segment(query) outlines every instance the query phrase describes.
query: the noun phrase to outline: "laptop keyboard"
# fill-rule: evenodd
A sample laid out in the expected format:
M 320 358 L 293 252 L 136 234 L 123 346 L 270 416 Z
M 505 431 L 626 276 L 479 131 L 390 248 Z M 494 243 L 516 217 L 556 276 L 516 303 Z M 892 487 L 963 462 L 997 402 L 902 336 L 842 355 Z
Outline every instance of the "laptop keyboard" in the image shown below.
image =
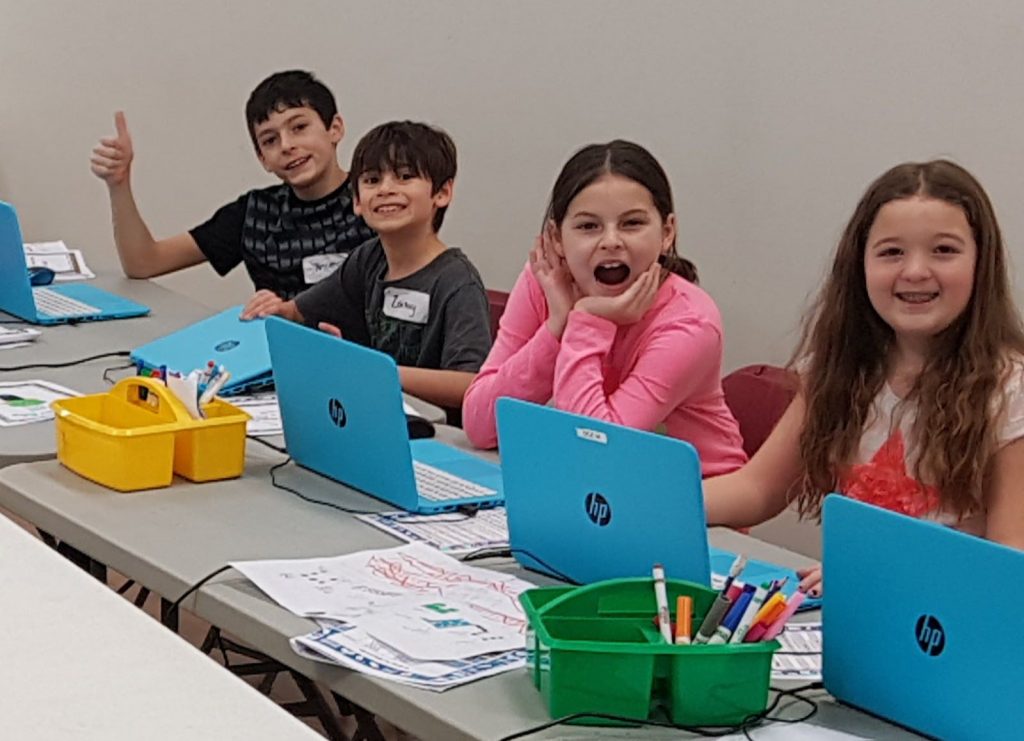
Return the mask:
M 493 496 L 497 494 L 496 490 L 480 485 L 419 461 L 413 461 L 417 488 L 421 497 L 430 501 L 443 501 L 479 498 Z
M 95 307 L 46 288 L 37 288 L 32 291 L 38 313 L 56 317 L 100 314 L 101 310 Z

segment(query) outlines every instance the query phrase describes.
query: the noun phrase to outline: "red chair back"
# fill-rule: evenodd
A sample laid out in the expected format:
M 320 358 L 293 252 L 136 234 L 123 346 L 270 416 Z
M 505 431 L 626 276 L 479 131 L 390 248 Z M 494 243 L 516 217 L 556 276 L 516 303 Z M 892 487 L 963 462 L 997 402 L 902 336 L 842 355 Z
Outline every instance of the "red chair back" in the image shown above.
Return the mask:
M 795 376 L 783 368 L 767 365 L 750 365 L 737 370 L 721 379 L 726 402 L 739 424 L 745 451 L 750 458 L 757 451 L 767 438 L 795 396 L 797 385 Z
M 509 292 L 491 289 L 486 289 L 490 310 L 490 324 L 492 339 L 496 338 L 498 330 L 500 319 L 504 311 L 509 296 Z

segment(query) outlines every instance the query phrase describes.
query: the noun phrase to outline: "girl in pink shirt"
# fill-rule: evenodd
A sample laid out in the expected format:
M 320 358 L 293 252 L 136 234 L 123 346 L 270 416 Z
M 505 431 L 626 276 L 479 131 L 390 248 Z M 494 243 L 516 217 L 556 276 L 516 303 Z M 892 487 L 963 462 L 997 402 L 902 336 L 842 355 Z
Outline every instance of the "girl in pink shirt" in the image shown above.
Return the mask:
M 467 436 L 476 447 L 489 448 L 497 444 L 494 406 L 498 397 L 507 396 L 543 404 L 552 402 L 556 408 L 640 429 L 661 431 L 694 444 L 700 456 L 705 477 L 736 470 L 746 461 L 738 426 L 725 403 L 721 384 L 722 334 L 720 314 L 711 298 L 697 286 L 695 266 L 675 253 L 676 223 L 669 182 L 663 169 L 650 153 L 634 143 L 618 140 L 584 147 L 568 161 L 554 185 L 544 231 L 510 294 L 493 349 L 464 398 L 463 421 Z

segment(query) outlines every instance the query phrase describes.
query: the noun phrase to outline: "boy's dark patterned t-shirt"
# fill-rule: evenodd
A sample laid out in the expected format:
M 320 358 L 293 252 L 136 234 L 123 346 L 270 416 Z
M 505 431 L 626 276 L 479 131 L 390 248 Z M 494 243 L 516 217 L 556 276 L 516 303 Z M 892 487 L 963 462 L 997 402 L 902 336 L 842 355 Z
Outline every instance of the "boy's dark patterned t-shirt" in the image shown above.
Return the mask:
M 346 254 L 375 234 L 354 212 L 351 188 L 347 181 L 332 193 L 314 201 L 303 201 L 296 197 L 290 187 L 284 184 L 251 191 L 218 210 L 211 219 L 189 231 L 215 270 L 222 276 L 243 261 L 257 291 L 268 288 L 284 298 L 291 298 L 308 287 L 303 264 L 305 258 L 318 255 Z

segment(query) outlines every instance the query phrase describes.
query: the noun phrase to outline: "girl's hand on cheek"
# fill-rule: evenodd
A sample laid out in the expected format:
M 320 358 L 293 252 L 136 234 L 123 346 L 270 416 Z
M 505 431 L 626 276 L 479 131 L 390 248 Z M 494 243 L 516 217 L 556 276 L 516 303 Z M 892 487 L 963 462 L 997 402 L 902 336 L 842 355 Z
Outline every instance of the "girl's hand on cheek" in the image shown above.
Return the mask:
M 637 323 L 653 305 L 661 282 L 661 267 L 655 262 L 625 291 L 617 296 L 585 297 L 576 302 L 575 308 L 609 320 L 621 326 Z
M 547 322 L 548 328 L 555 337 L 560 339 L 565 327 L 569 313 L 578 299 L 579 291 L 565 262 L 553 249 L 550 229 L 545 229 L 544 233 L 537 237 L 529 259 L 532 272 L 543 290 L 548 307 L 549 316 Z

